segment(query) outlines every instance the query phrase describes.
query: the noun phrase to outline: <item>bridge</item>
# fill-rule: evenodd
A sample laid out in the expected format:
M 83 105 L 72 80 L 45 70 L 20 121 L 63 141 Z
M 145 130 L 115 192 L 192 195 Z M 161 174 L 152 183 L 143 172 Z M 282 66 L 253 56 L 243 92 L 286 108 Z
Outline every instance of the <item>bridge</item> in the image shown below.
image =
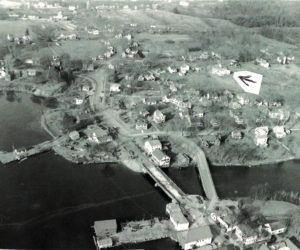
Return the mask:
M 156 186 L 160 187 L 163 191 L 172 201 L 176 201 L 180 203 L 185 199 L 183 198 L 187 195 L 166 175 L 160 167 L 154 165 L 139 147 L 143 145 L 143 141 L 141 140 L 136 140 L 138 141 L 138 145 L 132 142 L 128 142 L 128 148 L 131 148 L 138 155 L 138 159 L 142 167 L 143 172 L 148 174 L 154 181 Z
M 166 194 L 173 200 L 174 200 L 180 203 L 182 202 L 184 197 L 186 196 L 184 192 L 164 173 L 161 168 L 151 164 L 144 164 L 143 167 L 144 172 L 148 173 L 150 177 L 154 180 L 156 184 L 155 185 L 160 187 L 164 192 Z

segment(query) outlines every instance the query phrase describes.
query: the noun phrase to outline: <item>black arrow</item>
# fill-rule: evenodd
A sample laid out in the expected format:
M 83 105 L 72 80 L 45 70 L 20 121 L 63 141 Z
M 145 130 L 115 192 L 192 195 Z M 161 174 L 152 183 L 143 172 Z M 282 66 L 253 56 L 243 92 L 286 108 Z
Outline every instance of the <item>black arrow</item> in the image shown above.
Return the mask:
M 247 84 L 246 81 L 254 83 L 256 83 L 256 82 L 248 78 L 252 77 L 249 75 L 247 76 L 239 76 L 239 78 L 245 85 L 249 86 L 248 82 Z

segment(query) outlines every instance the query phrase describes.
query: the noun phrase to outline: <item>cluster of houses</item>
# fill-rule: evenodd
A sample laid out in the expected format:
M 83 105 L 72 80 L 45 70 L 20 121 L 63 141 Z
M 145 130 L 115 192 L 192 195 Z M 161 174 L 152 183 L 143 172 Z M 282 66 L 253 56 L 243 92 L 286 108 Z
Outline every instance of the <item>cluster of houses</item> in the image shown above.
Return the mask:
M 30 44 L 32 43 L 32 39 L 29 35 L 25 35 L 21 37 L 14 37 L 14 35 L 12 34 L 7 34 L 7 36 L 6 37 L 9 42 L 13 42 L 19 45 L 24 44 Z
M 210 214 L 211 219 L 223 230 L 225 234 L 230 235 L 233 240 L 240 243 L 244 246 L 247 247 L 256 243 L 262 243 L 269 242 L 272 236 L 275 236 L 287 232 L 287 222 L 283 220 L 275 221 L 271 221 L 264 224 L 256 227 L 252 227 L 248 224 L 242 223 L 237 223 L 234 215 L 226 210 L 216 211 Z

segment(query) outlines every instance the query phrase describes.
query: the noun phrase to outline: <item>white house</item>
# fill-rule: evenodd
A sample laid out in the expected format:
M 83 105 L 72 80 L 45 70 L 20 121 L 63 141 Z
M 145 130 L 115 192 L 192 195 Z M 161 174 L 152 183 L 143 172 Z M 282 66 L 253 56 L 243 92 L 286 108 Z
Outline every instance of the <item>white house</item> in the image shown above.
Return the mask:
M 275 111 L 270 111 L 269 113 L 269 117 L 273 119 L 284 120 L 286 117 L 287 119 L 288 114 L 283 111 L 282 109 L 279 109 Z
M 120 88 L 120 84 L 115 83 L 111 83 L 110 86 L 110 92 L 120 92 L 121 91 Z
M 188 250 L 193 248 L 200 247 L 210 244 L 212 242 L 212 238 L 213 236 L 210 227 L 207 225 L 203 226 L 201 226 L 196 228 L 192 228 L 189 230 L 178 233 L 178 238 L 181 246 L 184 250 Z
M 0 69 L 0 79 L 3 78 L 5 78 L 6 74 L 5 70 Z
M 268 232 L 273 235 L 276 235 L 286 232 L 287 228 L 287 224 L 285 222 L 279 221 L 274 222 L 268 223 L 264 225 L 264 229 Z
M 148 126 L 147 122 L 143 120 L 137 120 L 136 125 L 136 129 L 139 130 L 147 130 Z
M 146 141 L 144 145 L 145 149 L 145 150 L 148 154 L 152 154 L 153 151 L 157 149 L 162 150 L 162 145 L 160 141 L 158 140 L 149 140 L 151 141 Z
M 83 103 L 83 99 L 81 98 L 75 98 L 74 102 L 75 102 L 76 105 L 81 105 Z
M 169 215 L 170 216 L 170 220 L 172 223 L 176 231 L 180 231 L 187 230 L 189 227 L 189 223 L 183 214 L 178 204 L 176 203 L 170 203 L 166 205 L 166 211 Z
M 166 155 L 159 149 L 155 149 L 152 153 L 152 157 L 151 157 L 152 159 L 158 166 L 163 167 L 168 167 L 170 163 L 170 157 Z
M 212 74 L 214 74 L 220 76 L 230 75 L 231 71 L 227 69 L 221 68 L 214 68 L 216 67 L 212 68 Z
M 255 63 L 260 65 L 261 66 L 265 68 L 269 68 L 270 66 L 270 64 L 265 60 L 261 58 L 257 58 L 255 61 Z
M 277 126 L 273 127 L 273 132 L 274 132 L 276 137 L 278 138 L 282 138 L 286 136 L 286 134 L 283 126 Z
M 255 136 L 254 140 L 257 146 L 262 146 L 266 147 L 269 145 L 267 144 L 268 138 L 268 134 L 269 130 L 267 126 L 262 126 L 264 127 L 259 127 L 255 128 Z
M 249 104 L 250 103 L 250 99 L 246 96 L 242 94 L 238 94 L 236 97 L 238 101 L 239 104 L 244 105 Z
M 166 117 L 165 116 L 160 110 L 156 110 L 153 114 L 153 121 L 156 123 L 162 123 L 164 122 Z

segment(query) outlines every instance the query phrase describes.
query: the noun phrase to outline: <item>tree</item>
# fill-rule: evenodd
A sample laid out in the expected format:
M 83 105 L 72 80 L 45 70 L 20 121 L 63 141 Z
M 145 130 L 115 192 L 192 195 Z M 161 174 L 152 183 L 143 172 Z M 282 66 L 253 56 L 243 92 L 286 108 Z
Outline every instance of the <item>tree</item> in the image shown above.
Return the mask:
M 31 29 L 35 35 L 38 42 L 52 42 L 54 40 L 55 36 L 55 31 L 54 27 L 48 26 L 39 26 L 35 25 L 37 26 L 32 26 Z
M 108 133 L 114 140 L 118 138 L 119 134 L 119 128 L 113 127 L 109 127 L 108 129 Z

